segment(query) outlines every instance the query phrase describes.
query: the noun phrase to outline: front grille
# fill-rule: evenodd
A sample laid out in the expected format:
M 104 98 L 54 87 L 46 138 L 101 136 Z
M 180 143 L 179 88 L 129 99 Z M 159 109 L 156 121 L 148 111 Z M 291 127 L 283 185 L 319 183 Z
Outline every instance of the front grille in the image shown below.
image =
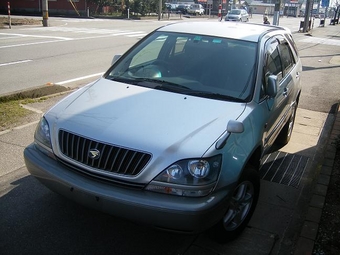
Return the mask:
M 73 160 L 97 170 L 124 175 L 133 176 L 139 174 L 149 161 L 151 159 L 151 155 L 146 153 L 128 149 L 96 141 L 62 130 L 59 130 L 59 146 L 63 155 Z M 93 159 L 89 157 L 90 150 L 96 150 L 100 152 L 100 157 Z

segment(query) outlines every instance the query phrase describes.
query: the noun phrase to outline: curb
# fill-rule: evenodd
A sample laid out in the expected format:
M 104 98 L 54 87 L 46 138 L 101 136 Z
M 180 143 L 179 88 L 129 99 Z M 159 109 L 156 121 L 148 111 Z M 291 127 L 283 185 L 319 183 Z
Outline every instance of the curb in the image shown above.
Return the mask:
M 332 172 L 337 149 L 334 142 L 340 134 L 340 124 L 339 103 L 334 114 L 334 119 L 331 131 L 326 147 L 324 154 L 323 162 L 320 170 L 316 177 L 309 204 L 307 213 L 304 221 L 302 225 L 302 229 L 300 235 L 296 244 L 294 255 L 309 254 L 313 254 L 314 247 L 317 236 L 323 209 L 325 202 Z
M 0 103 L 9 101 L 14 100 L 29 98 L 37 98 L 49 95 L 67 91 L 71 89 L 64 86 L 53 84 L 47 84 L 45 85 L 39 86 L 28 89 L 26 89 L 9 93 L 1 95 L 0 96 Z

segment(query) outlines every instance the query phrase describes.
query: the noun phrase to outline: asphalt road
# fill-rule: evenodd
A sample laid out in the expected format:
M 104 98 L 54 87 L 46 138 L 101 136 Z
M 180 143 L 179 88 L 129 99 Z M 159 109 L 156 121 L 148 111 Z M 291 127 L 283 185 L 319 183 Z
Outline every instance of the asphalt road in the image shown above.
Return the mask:
M 22 149 L 33 140 L 35 123 L 0 134 L 0 150 L 2 154 L 0 165 L 0 254 L 183 254 L 187 255 L 246 254 L 290 254 L 294 248 L 302 226 L 301 220 L 305 216 L 298 214 L 304 211 L 309 195 L 309 189 L 314 168 L 318 165 L 323 144 L 329 132 L 330 127 L 326 125 L 333 116 L 332 108 L 339 100 L 340 91 L 337 85 L 340 77 L 339 68 L 340 44 L 338 27 L 317 28 L 309 35 L 294 33 L 303 63 L 304 72 L 302 77 L 304 86 L 298 112 L 298 120 L 294 129 L 293 139 L 285 150 L 291 154 L 295 154 L 308 159 L 310 163 L 304 174 L 298 188 L 263 180 L 260 203 L 249 226 L 241 237 L 235 242 L 225 245 L 218 245 L 207 238 L 205 234 L 192 236 L 165 233 L 93 211 L 73 203 L 50 191 L 29 175 L 23 163 L 22 156 Z M 160 25 L 157 21 L 117 21 L 99 21 L 56 19 L 47 30 L 40 27 L 28 27 L 0 31 L 0 73 L 1 77 L 0 86 L 6 93 L 17 89 L 20 84 L 29 84 L 28 87 L 41 85 L 50 82 L 56 83 L 66 81 L 65 85 L 80 86 L 95 76 L 75 81 L 69 81 L 105 71 L 113 55 L 125 50 L 142 35 L 131 37 L 122 34 L 113 36 L 95 34 L 96 30 L 117 29 L 147 32 Z M 289 18 L 290 29 L 298 31 L 299 19 Z M 45 111 L 50 105 L 34 105 L 38 109 Z M 44 102 L 51 105 L 61 98 L 55 98 Z M 70 31 L 52 31 L 52 28 L 66 28 Z M 75 27 L 89 32 L 74 31 Z M 99 46 L 90 45 L 94 43 L 103 44 Z M 11 76 L 11 80 L 6 80 L 5 76 Z M 12 82 L 15 87 L 8 87 Z
M 58 84 L 72 88 L 84 85 L 94 80 L 107 70 L 114 55 L 123 53 L 142 37 L 156 28 L 173 22 L 194 21 L 200 21 L 207 20 L 207 18 L 189 18 L 174 16 L 167 20 L 124 20 L 90 19 L 49 18 L 49 27 L 35 26 L 12 26 L 12 29 L 0 29 L 0 95 L 8 94 L 13 92 L 47 84 Z M 340 87 L 334 81 L 334 67 L 328 68 L 327 64 L 333 56 L 338 56 L 338 48 L 333 45 L 321 44 L 326 47 L 315 56 L 314 45 L 305 45 L 306 35 L 298 32 L 302 18 L 282 17 L 279 22 L 281 26 L 286 26 L 294 32 L 294 36 L 300 51 L 304 66 L 304 93 L 300 106 L 306 109 L 328 112 L 330 108 L 337 100 L 340 91 Z M 319 74 L 314 82 L 309 82 L 310 72 L 327 73 L 326 77 Z M 262 23 L 262 15 L 253 15 L 251 22 Z M 315 19 L 313 27 L 318 28 L 319 20 Z M 216 17 L 211 16 L 209 20 L 218 22 Z M 311 67 L 316 63 L 316 67 Z M 331 50 L 332 54 L 327 53 Z
M 14 91 L 25 89 L 50 83 L 66 84 L 71 86 L 82 85 L 89 81 L 94 79 L 107 70 L 114 55 L 124 53 L 128 48 L 142 37 L 159 26 L 169 22 L 141 21 L 107 20 L 103 19 L 76 19 L 50 18 L 49 27 L 35 26 L 23 26 L 0 30 L 0 73 L 1 77 L 0 86 L 0 94 L 10 93 Z M 74 81 L 74 79 L 80 79 L 80 82 Z M 90 77 L 86 80 L 84 77 Z

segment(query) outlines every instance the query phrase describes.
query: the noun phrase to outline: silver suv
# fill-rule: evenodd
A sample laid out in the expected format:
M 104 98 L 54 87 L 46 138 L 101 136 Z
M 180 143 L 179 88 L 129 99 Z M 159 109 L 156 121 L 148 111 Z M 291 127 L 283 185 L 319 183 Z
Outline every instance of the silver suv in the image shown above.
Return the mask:
M 257 24 L 209 22 L 181 22 L 159 28 L 141 40 L 122 56 L 116 56 L 110 69 L 98 80 L 74 92 L 45 113 L 37 127 L 34 142 L 25 149 L 24 156 L 28 171 L 50 189 L 72 200 L 89 207 L 165 230 L 188 233 L 195 233 L 208 230 L 218 241 L 225 242 L 234 238 L 245 228 L 255 209 L 259 197 L 260 181 L 258 172 L 261 160 L 275 142 L 285 144 L 290 140 L 301 90 L 300 77 L 302 66 L 291 33 L 284 28 Z

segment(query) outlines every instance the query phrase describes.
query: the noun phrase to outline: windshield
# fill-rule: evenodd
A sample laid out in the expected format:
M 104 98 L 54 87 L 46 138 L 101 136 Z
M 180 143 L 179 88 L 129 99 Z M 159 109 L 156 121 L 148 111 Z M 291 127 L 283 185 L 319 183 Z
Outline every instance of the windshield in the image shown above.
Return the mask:
M 230 11 L 230 14 L 233 14 L 238 15 L 242 12 L 239 10 L 234 9 Z
M 239 40 L 190 34 L 155 32 L 142 41 L 118 60 L 104 76 L 107 79 L 118 81 L 135 85 L 190 95 L 221 100 L 244 102 L 251 99 L 254 87 L 256 64 L 256 43 Z

